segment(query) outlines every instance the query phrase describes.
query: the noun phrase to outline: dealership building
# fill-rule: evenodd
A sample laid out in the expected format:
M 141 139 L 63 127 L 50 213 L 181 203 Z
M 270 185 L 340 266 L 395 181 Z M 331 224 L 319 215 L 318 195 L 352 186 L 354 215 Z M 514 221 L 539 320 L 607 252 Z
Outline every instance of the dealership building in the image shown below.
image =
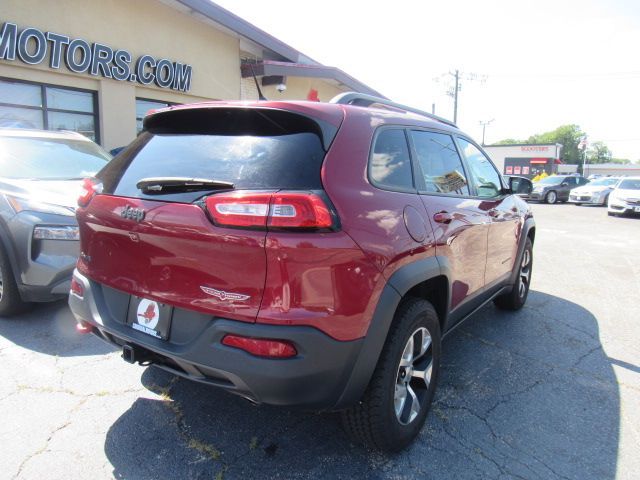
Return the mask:
M 382 95 L 339 69 L 323 65 L 208 0 L 58 0 L 53 2 L 38 0 L 1 0 L 0 5 L 0 127 L 13 127 L 75 130 L 87 135 L 108 149 L 129 144 L 140 130 L 144 115 L 150 110 L 173 104 L 213 100 L 258 100 L 258 85 L 264 96 L 271 100 L 302 100 L 325 101 L 344 91 L 355 91 L 378 96 Z
M 560 158 L 562 144 L 512 144 L 510 145 L 492 145 L 482 147 L 489 155 L 498 169 L 505 175 L 516 175 L 531 178 L 544 172 L 549 175 L 557 173 L 561 173 L 562 165 Z

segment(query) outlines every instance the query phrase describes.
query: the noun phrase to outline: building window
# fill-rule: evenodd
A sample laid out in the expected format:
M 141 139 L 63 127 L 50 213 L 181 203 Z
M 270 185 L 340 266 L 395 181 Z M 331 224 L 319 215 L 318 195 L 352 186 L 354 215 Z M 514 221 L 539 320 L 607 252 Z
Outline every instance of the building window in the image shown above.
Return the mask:
M 0 127 L 41 129 L 52 130 L 69 130 L 81 133 L 94 141 L 99 142 L 96 94 L 91 91 L 58 87 L 4 79 L 0 79 Z
M 173 103 L 165 102 L 140 98 L 136 98 L 136 113 L 137 135 L 141 132 L 143 128 L 143 122 L 144 118 L 150 110 L 154 110 L 164 108 L 175 104 Z

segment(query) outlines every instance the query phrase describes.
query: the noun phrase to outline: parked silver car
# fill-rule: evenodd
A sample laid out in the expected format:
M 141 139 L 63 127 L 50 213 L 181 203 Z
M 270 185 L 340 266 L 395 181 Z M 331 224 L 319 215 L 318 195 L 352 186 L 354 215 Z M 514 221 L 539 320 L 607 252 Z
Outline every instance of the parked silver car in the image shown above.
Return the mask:
M 18 312 L 31 302 L 41 302 L 63 298 L 68 294 L 72 272 L 78 256 L 79 237 L 75 214 L 76 202 L 81 189 L 82 179 L 93 175 L 109 161 L 111 156 L 90 140 L 78 133 L 17 129 L 0 129 L 0 315 L 8 315 Z
M 620 177 L 602 177 L 589 182 L 588 184 L 571 190 L 569 197 L 569 202 L 579 205 L 584 204 L 607 205 L 609 195 L 619 181 Z

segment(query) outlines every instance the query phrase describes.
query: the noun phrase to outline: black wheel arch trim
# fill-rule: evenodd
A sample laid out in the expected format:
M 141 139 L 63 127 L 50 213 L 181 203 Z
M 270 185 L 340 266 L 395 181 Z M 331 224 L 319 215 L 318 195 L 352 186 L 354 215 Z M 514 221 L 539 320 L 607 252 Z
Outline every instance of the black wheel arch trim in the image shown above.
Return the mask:
M 393 273 L 384 286 L 363 343 L 343 392 L 334 407 L 335 411 L 351 406 L 362 397 L 370 381 L 376 367 L 396 311 L 404 295 L 413 287 L 428 280 L 444 275 L 447 279 L 448 294 L 446 311 L 449 312 L 449 306 L 451 289 L 448 260 L 446 258 L 433 256 L 413 262 L 400 268 Z M 445 324 L 447 318 L 441 319 L 441 324 Z
M 522 227 L 515 264 L 510 279 L 510 285 L 512 286 L 516 284 L 517 277 L 519 270 L 518 266 L 519 266 L 526 243 L 526 239 L 529 238 L 529 234 L 533 228 L 535 230 L 535 222 L 533 217 L 528 217 Z
M 4 221 L 0 217 L 0 243 L 4 249 L 11 267 L 13 276 L 17 285 L 21 285 L 21 279 L 19 275 L 19 266 L 17 261 L 16 250 L 13 244 L 11 237 L 8 232 L 8 229 Z

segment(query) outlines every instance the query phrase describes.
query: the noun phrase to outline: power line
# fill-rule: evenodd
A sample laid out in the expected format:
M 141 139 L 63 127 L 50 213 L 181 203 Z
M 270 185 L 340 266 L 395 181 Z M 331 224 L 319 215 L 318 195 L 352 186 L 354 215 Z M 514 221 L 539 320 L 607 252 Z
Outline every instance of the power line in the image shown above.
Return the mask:
M 593 78 L 595 79 L 604 78 L 608 79 L 617 77 L 623 79 L 640 77 L 640 71 L 630 71 L 626 72 L 605 72 L 561 73 L 497 73 L 489 74 L 489 77 L 494 78 L 535 78 L 558 79 Z

